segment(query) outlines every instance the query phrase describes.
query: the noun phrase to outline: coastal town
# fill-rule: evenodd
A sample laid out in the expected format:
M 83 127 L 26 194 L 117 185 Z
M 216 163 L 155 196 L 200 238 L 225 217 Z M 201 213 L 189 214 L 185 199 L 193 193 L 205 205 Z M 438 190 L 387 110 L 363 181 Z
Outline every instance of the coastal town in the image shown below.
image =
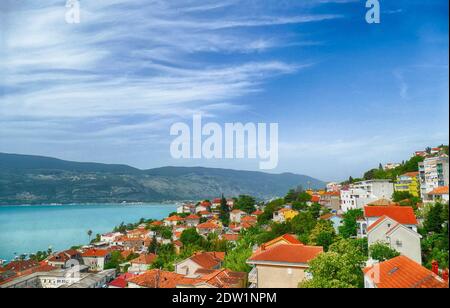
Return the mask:
M 449 172 L 448 145 L 414 152 L 408 160 L 400 163 L 380 164 L 379 168 L 368 171 L 362 178 L 327 184 L 326 188 L 315 190 L 304 187 L 293 188 L 283 197 L 270 200 L 257 200 L 251 196 L 218 196 L 214 199 L 180 203 L 175 211 L 162 220 L 142 219 L 138 222 L 116 226 L 110 233 L 94 235 L 88 230 L 89 245 L 71 247 L 64 251 L 44 251 L 6 263 L 0 269 L 0 288 L 253 288 L 448 288 L 448 238 Z

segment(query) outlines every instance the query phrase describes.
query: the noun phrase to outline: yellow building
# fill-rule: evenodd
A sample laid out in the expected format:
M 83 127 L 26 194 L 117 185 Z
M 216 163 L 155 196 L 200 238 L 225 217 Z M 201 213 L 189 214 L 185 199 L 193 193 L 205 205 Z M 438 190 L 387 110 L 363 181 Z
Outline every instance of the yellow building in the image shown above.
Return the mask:
M 273 213 L 273 220 L 278 223 L 283 223 L 288 221 L 292 219 L 298 215 L 300 213 L 297 211 L 293 210 L 289 208 L 284 208 L 280 210 Z
M 420 191 L 419 172 L 410 172 L 400 176 L 397 178 L 397 182 L 395 184 L 395 191 L 402 192 L 409 192 L 412 196 L 416 197 L 420 197 Z

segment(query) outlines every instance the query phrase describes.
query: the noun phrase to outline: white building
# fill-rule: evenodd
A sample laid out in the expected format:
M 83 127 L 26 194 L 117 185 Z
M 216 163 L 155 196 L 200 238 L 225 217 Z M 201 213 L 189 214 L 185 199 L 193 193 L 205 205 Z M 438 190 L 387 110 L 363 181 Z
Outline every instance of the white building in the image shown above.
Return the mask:
M 366 205 L 377 200 L 382 199 L 392 200 L 392 196 L 394 192 L 394 184 L 389 180 L 369 180 L 352 184 L 349 188 L 341 190 L 341 207 L 342 211 L 346 212 L 352 209 L 361 209 Z
M 334 182 L 331 182 L 327 184 L 326 188 L 327 192 L 338 192 L 342 189 L 342 185 L 338 183 Z
M 384 243 L 394 250 L 420 264 L 422 263 L 421 240 L 422 236 L 410 227 L 404 225 L 389 217 L 385 216 L 370 226 L 367 233 L 368 245 L 369 247 L 377 243 Z
M 440 187 L 449 186 L 449 160 L 447 155 L 442 155 L 442 156 L 426 158 L 423 163 L 419 163 L 419 172 L 421 188 L 421 198 L 426 202 L 432 202 L 432 196 L 429 195 L 429 193 Z

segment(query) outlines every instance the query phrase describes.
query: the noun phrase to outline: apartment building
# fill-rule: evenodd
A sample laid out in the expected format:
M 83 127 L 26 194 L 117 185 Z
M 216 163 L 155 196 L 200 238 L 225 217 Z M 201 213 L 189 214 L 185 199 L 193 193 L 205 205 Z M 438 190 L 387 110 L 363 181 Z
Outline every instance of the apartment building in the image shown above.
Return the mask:
M 399 176 L 394 186 L 396 192 L 409 192 L 412 196 L 416 197 L 420 197 L 420 187 L 419 172 L 410 172 Z
M 342 211 L 346 212 L 352 209 L 361 209 L 366 205 L 370 203 L 380 199 L 384 199 L 391 200 L 392 196 L 394 192 L 394 184 L 389 180 L 380 179 L 382 180 L 370 180 L 358 182 L 351 185 L 347 188 L 341 190 L 341 207 Z
M 440 187 L 449 186 L 449 159 L 447 155 L 426 158 L 423 162 L 419 163 L 420 188 L 421 198 L 426 202 L 432 202 L 433 200 L 429 193 L 436 189 Z

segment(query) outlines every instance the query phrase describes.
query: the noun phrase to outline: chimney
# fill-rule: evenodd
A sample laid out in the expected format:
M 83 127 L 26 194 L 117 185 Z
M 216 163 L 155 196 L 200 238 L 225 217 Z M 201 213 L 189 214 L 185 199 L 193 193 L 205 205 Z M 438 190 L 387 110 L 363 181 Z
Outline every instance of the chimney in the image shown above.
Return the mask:
M 438 261 L 435 261 L 435 259 L 432 263 L 432 272 L 437 275 L 439 276 L 439 266 Z
M 447 269 L 443 271 L 442 275 L 442 279 L 447 282 L 449 281 L 449 274 L 448 269 Z
M 266 245 L 264 244 L 261 245 L 261 250 L 264 251 L 266 250 Z

